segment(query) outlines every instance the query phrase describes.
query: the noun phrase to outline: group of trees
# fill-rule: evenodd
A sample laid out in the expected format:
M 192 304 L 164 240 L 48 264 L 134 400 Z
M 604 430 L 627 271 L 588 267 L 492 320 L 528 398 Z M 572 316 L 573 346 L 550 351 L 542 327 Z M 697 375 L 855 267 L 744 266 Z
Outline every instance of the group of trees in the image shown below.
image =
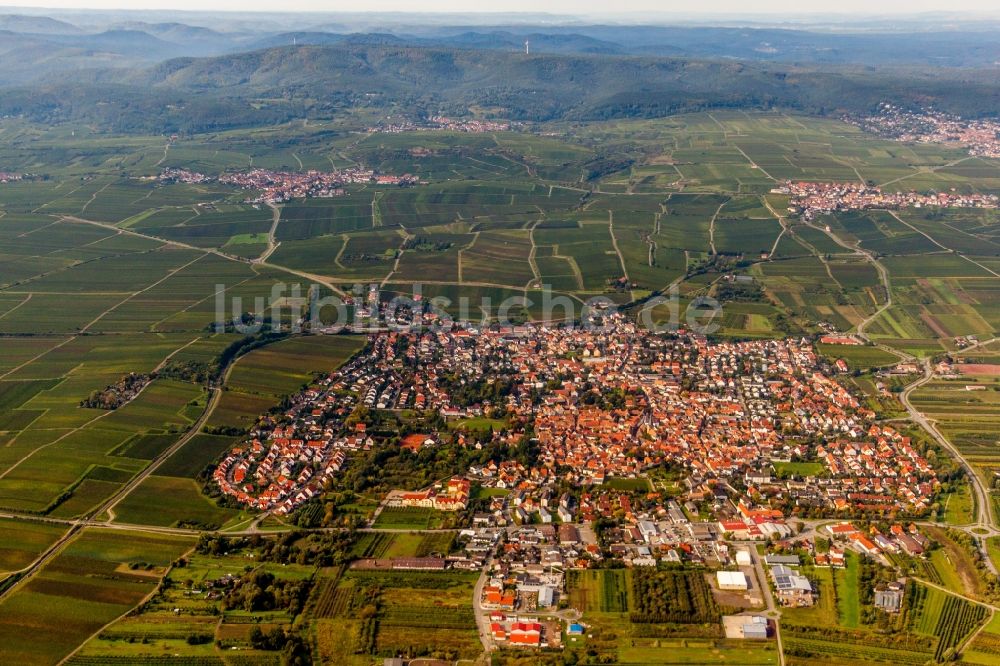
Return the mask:
M 307 579 L 279 579 L 272 573 L 261 569 L 257 569 L 236 581 L 234 585 L 223 598 L 223 605 L 226 610 L 240 609 L 248 612 L 286 610 L 293 616 L 299 614 L 302 610 L 311 587 L 311 581 Z
M 216 370 L 212 365 L 204 361 L 190 359 L 188 360 L 170 360 L 157 372 L 157 376 L 167 378 L 201 384 L 206 383 L 214 377 Z
M 881 565 L 873 559 L 865 556 L 859 556 L 858 573 L 858 595 L 861 608 L 861 620 L 863 624 L 877 626 L 880 630 L 888 632 L 893 631 L 898 628 L 893 621 L 894 619 L 874 605 L 875 590 L 877 586 L 894 581 L 897 577 L 896 572 Z M 908 588 L 904 593 L 905 600 L 905 592 L 911 592 Z
M 453 242 L 419 236 L 415 236 L 405 240 L 401 248 L 405 250 L 430 251 L 445 251 L 452 247 Z
M 715 292 L 715 297 L 721 302 L 761 302 L 765 298 L 763 290 L 757 282 L 754 281 L 749 283 L 739 282 L 723 282 L 718 285 Z
M 1000 579 L 988 567 L 984 559 L 984 555 L 978 544 L 978 537 L 956 529 L 948 529 L 945 534 L 955 544 L 966 551 L 976 569 L 977 574 L 983 583 L 983 595 L 988 602 L 995 604 L 1000 603 Z
M 267 538 L 257 535 L 246 537 L 230 537 L 202 534 L 194 549 L 199 555 L 218 556 L 240 552 L 253 553 L 256 562 L 312 564 L 326 566 L 344 562 L 354 538 L 353 533 L 309 534 L 290 532 L 275 538 Z M 221 588 L 225 591 L 219 603 L 221 610 L 236 610 L 250 612 L 286 611 L 293 619 L 303 612 L 313 584 L 312 578 L 281 578 L 264 568 L 247 565 L 241 577 L 227 580 Z M 292 626 L 252 627 L 248 642 L 255 649 L 281 653 L 279 662 L 284 666 L 308 666 L 312 663 L 310 646 L 296 629 L 294 622 Z M 211 635 L 192 634 L 187 640 L 193 645 L 212 641 Z M 187 559 L 181 558 L 173 564 L 180 569 L 187 565 Z M 185 584 L 190 588 L 194 583 L 189 579 Z
M 236 358 L 256 349 L 288 337 L 288 333 L 265 330 L 257 334 L 246 336 L 233 342 L 224 349 L 220 354 L 217 360 L 217 364 L 219 371 L 223 370 Z M 252 323 L 250 322 L 244 321 L 244 323 Z M 265 324 L 269 323 L 265 320 Z
M 242 551 L 252 551 L 257 561 L 284 564 L 312 565 L 324 567 L 336 566 L 349 561 L 351 549 L 357 538 L 357 534 L 351 530 L 307 533 L 296 531 L 286 532 L 275 538 L 265 538 L 259 535 L 237 537 L 203 534 L 196 545 L 196 551 L 200 554 L 217 556 Z
M 632 570 L 632 599 L 635 604 L 629 619 L 636 623 L 674 623 L 695 624 L 719 622 L 721 611 L 715 602 L 710 588 L 702 573 L 697 571 L 647 569 L 639 567 Z
M 457 376 L 453 377 L 446 377 L 442 387 L 448 392 L 453 404 L 459 407 L 466 407 L 476 404 L 502 405 L 515 386 L 515 377 L 499 377 L 481 378 L 472 381 Z
M 415 452 L 395 446 L 378 446 L 370 451 L 359 452 L 353 455 L 351 462 L 336 479 L 328 491 L 351 491 L 357 493 L 372 491 L 383 491 L 399 488 L 421 488 L 446 477 L 465 472 L 472 465 L 485 465 L 491 461 L 517 460 L 526 465 L 533 464 L 537 457 L 537 443 L 532 444 L 526 434 L 516 446 L 492 442 L 479 449 L 461 446 L 453 441 L 425 447 Z
M 267 632 L 263 631 L 259 626 L 254 626 L 250 634 L 250 643 L 254 649 L 269 651 L 282 651 L 281 662 L 283 666 L 307 666 L 312 663 L 311 652 L 308 645 L 300 635 L 293 631 L 289 631 L 277 626 Z
M 150 375 L 131 373 L 104 389 L 92 392 L 87 398 L 80 402 L 80 406 L 86 408 L 110 410 L 116 410 L 137 396 L 152 379 Z
M 829 643 L 840 643 L 852 650 L 858 650 L 857 646 L 869 646 L 886 649 L 895 649 L 929 653 L 933 651 L 937 641 L 936 637 L 907 633 L 884 634 L 866 629 L 850 629 L 826 625 L 813 625 L 798 624 L 782 621 L 782 633 L 784 637 L 812 639 Z M 821 657 L 830 658 L 830 654 L 809 649 L 808 644 L 790 641 L 785 644 L 785 656 L 812 657 Z M 838 655 L 841 659 L 858 656 L 855 651 L 850 654 Z
M 581 404 L 591 406 L 597 406 L 599 409 L 608 411 L 613 410 L 620 410 L 625 408 L 629 397 L 642 398 L 642 391 L 627 391 L 621 388 L 615 388 L 613 389 L 597 393 L 588 390 L 582 393 L 580 400 Z

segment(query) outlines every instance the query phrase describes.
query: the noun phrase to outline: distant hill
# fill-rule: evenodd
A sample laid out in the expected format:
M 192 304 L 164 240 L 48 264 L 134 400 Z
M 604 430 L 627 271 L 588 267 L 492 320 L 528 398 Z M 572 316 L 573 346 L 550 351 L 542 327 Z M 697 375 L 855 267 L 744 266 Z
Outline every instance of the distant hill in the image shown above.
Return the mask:
M 146 32 L 122 29 L 90 34 L 40 34 L 0 30 L 0 55 L 3 65 L 0 69 L 0 85 L 23 85 L 59 76 L 76 78 L 82 71 L 113 68 L 116 73 L 122 68 L 132 68 L 151 65 L 196 50 L 160 39 Z M 218 49 L 205 54 L 217 54 Z
M 867 109 L 886 99 L 937 104 L 973 115 L 997 111 L 1000 90 L 991 71 L 888 68 L 830 67 L 674 58 L 531 54 L 459 49 L 424 48 L 344 43 L 330 46 L 284 47 L 212 58 L 172 60 L 132 74 L 125 80 L 139 85 L 194 90 L 212 89 L 225 94 L 245 95 L 277 90 L 314 98 L 324 89 L 344 93 L 371 93 L 441 100 L 446 104 L 477 104 L 504 108 L 511 117 L 529 119 L 608 117 L 622 115 L 657 115 L 696 108 L 778 106 L 816 112 Z
M 505 26 L 488 30 L 453 27 L 424 28 L 410 32 L 399 30 L 377 33 L 351 34 L 354 43 L 391 44 L 431 48 L 456 48 L 523 51 L 524 41 L 530 41 L 533 52 L 539 53 L 671 56 L 808 64 L 837 64 L 920 65 L 959 67 L 993 66 L 1000 61 L 1000 44 L 995 31 L 986 26 L 981 29 L 944 30 L 936 32 L 878 32 L 816 31 L 760 27 L 571 25 L 567 26 Z M 324 28 L 268 35 L 249 44 L 250 49 L 292 45 L 294 36 L 298 44 L 329 45 L 346 42 L 348 31 Z
M 268 48 L 290 45 L 331 45 L 343 43 L 494 50 L 522 52 L 528 40 L 534 53 L 670 56 L 811 64 L 918 64 L 958 67 L 991 65 L 1000 61 L 1000 43 L 992 31 L 924 33 L 823 33 L 800 30 L 762 28 L 630 26 L 572 26 L 530 30 L 512 26 L 499 31 L 436 29 L 417 34 L 401 33 L 344 33 L 329 31 L 300 31 L 268 35 L 243 44 L 247 48 Z
M 69 23 L 42 16 L 8 15 L 0 15 L 0 30 L 13 32 L 43 34 L 61 34 L 65 35 L 82 34 L 82 30 L 76 26 Z
M 0 62 L 4 63 L 0 71 L 0 85 L 27 85 L 49 76 L 73 76 L 78 72 L 99 69 L 134 67 L 141 58 L 125 53 L 116 53 L 106 45 L 102 47 L 93 42 L 88 46 L 60 43 L 54 35 L 30 35 L 0 30 Z
M 114 26 L 114 29 L 140 31 L 156 36 L 167 41 L 178 43 L 190 40 L 210 40 L 225 39 L 228 35 L 207 28 L 179 23 L 148 23 L 140 21 L 130 21 Z
M 160 39 L 146 32 L 134 30 L 111 30 L 95 34 L 69 36 L 57 35 L 46 36 L 46 41 L 80 49 L 101 50 L 121 55 L 133 57 L 145 62 L 174 57 L 184 52 L 183 48 Z
M 248 45 L 251 50 L 258 50 L 295 45 L 311 45 L 318 46 L 340 44 L 344 42 L 346 35 L 329 32 L 298 31 L 296 32 L 281 33 L 255 39 Z
M 204 56 L 217 55 L 238 50 L 253 50 L 261 47 L 259 35 L 251 33 L 218 31 L 203 27 L 186 25 L 182 23 L 147 23 L 139 21 L 131 21 L 114 26 L 114 29 L 122 30 L 139 31 L 153 36 L 175 47 L 169 57 L 186 56 Z
M 37 15 L 0 14 L 0 29 L 9 45 L 13 34 L 24 38 L 24 53 L 8 48 L 9 58 L 0 69 L 0 87 L 51 79 L 63 71 L 75 77 L 82 70 L 132 65 L 139 68 L 177 58 L 197 58 L 232 55 L 291 46 L 356 47 L 390 47 L 444 51 L 501 52 L 523 56 L 525 40 L 530 42 L 532 55 L 599 56 L 629 56 L 653 59 L 677 58 L 695 61 L 782 63 L 784 68 L 820 66 L 937 67 L 972 68 L 996 72 L 1000 61 L 999 23 L 966 21 L 881 23 L 840 25 L 818 23 L 805 28 L 762 25 L 610 25 L 561 22 L 515 23 L 490 15 L 477 25 L 467 14 L 463 22 L 448 23 L 444 15 L 422 23 L 410 15 L 339 15 L 342 21 L 320 20 L 323 15 L 181 14 L 182 20 L 172 20 L 167 12 L 90 13 L 78 12 L 55 18 Z
M 455 48 L 485 50 L 503 50 L 513 52 L 524 52 L 526 40 L 531 43 L 531 51 L 537 53 L 626 54 L 627 50 L 616 44 L 574 34 L 556 35 L 541 33 L 516 34 L 503 31 L 490 32 L 466 32 L 454 35 L 434 37 L 425 37 L 384 33 L 363 33 L 339 34 L 328 32 L 297 32 L 274 35 L 252 42 L 255 48 L 269 48 L 292 45 L 354 45 L 407 46 L 429 48 Z
M 885 100 L 914 105 L 929 104 L 969 116 L 994 115 L 1000 107 L 1000 89 L 992 72 L 981 70 L 875 68 L 601 55 L 553 55 L 484 50 L 428 48 L 357 43 L 381 38 L 369 36 L 329 46 L 282 47 L 208 58 L 178 58 L 143 68 L 78 70 L 69 75 L 52 73 L 45 84 L 5 90 L 0 97 L 0 115 L 20 115 L 46 122 L 80 120 L 121 131 L 205 131 L 306 117 L 323 117 L 346 107 L 373 106 L 413 113 L 465 114 L 471 106 L 495 108 L 498 116 L 528 121 L 654 117 L 713 108 L 784 109 L 822 115 L 869 111 Z M 118 35 L 119 44 L 142 42 L 139 35 Z
M 766 27 L 694 26 L 637 26 L 592 25 L 588 26 L 555 26 L 544 30 L 550 36 L 568 35 L 590 38 L 619 46 L 622 52 L 634 55 L 678 55 L 695 58 L 720 58 L 780 62 L 846 64 L 919 64 L 956 67 L 993 66 L 1000 58 L 1000 43 L 992 26 L 973 27 L 967 26 L 960 30 L 948 29 L 918 32 L 889 30 L 886 26 L 870 31 L 825 31 Z

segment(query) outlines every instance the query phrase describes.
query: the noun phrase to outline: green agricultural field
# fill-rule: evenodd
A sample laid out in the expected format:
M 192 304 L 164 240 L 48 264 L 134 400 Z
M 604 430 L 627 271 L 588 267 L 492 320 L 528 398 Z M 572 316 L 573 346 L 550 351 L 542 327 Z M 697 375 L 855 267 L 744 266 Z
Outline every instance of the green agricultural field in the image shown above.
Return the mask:
M 605 485 L 613 489 L 629 491 L 647 491 L 651 489 L 650 483 L 648 479 L 643 477 L 635 478 L 612 477 L 606 480 Z
M 819 343 L 817 347 L 818 351 L 830 360 L 843 359 L 851 370 L 858 369 L 865 370 L 894 364 L 899 361 L 899 356 L 873 346 L 832 345 Z
M 825 468 L 823 464 L 818 462 L 777 462 L 773 464 L 776 474 L 783 477 L 794 476 L 807 477 L 820 475 Z
M 963 653 L 962 662 L 984 666 L 994 666 L 1000 662 L 997 651 L 1000 646 L 1000 615 L 994 612 L 990 620 L 979 634 L 978 633 Z
M 237 362 L 229 378 L 228 386 L 231 391 L 247 394 L 281 397 L 294 393 L 315 374 L 333 371 L 365 345 L 365 338 L 357 336 L 313 336 L 286 340 L 252 352 Z
M 280 402 L 284 397 L 295 393 L 317 375 L 333 371 L 364 346 L 364 338 L 359 336 L 308 336 L 289 339 L 252 351 L 239 359 L 234 365 L 225 391 L 208 421 L 209 428 L 246 430 L 263 414 Z M 207 459 L 195 472 L 200 471 L 212 459 Z
M 250 635 L 254 625 L 266 630 L 287 624 L 292 620 L 287 611 L 260 611 L 255 615 L 238 610 L 221 610 L 218 597 L 209 590 L 215 582 L 227 575 L 244 575 L 249 552 L 226 555 L 209 555 L 199 552 L 187 556 L 183 566 L 174 567 L 168 575 L 167 582 L 140 610 L 116 621 L 86 643 L 70 663 L 117 663 L 125 658 L 141 663 L 166 659 L 183 663 L 228 663 L 224 659 L 234 648 L 252 663 L 276 663 L 277 654 L 252 649 Z M 270 573 L 282 581 L 310 581 L 317 573 L 315 567 L 295 565 L 261 564 L 257 571 Z
M 848 553 L 846 559 L 846 568 L 835 571 L 835 582 L 838 592 L 837 602 L 840 624 L 845 627 L 852 628 L 857 628 L 860 620 L 860 609 L 858 583 L 858 555 L 854 553 Z
M 786 647 L 786 662 L 794 664 L 825 664 L 858 658 L 877 663 L 919 665 L 931 660 L 940 661 L 972 635 L 990 615 L 988 608 L 960 596 L 932 587 L 915 584 L 907 588 L 903 613 L 884 615 L 860 604 L 867 584 L 860 574 L 865 567 L 857 554 L 849 553 L 847 569 L 816 568 L 808 565 L 801 567 L 802 573 L 812 580 L 819 596 L 815 605 L 807 608 L 785 608 L 782 612 L 782 640 Z M 925 568 L 934 572 L 935 566 L 925 562 Z M 936 584 L 952 584 L 939 577 Z
M 571 602 L 573 606 L 584 611 L 609 612 L 625 612 L 629 609 L 628 594 L 630 583 L 630 576 L 628 571 L 576 571 L 571 574 L 569 589 Z
M 968 636 L 978 629 L 991 614 L 990 610 L 983 606 L 971 602 L 963 598 L 931 588 L 923 592 L 913 630 L 919 633 L 937 637 L 938 641 L 935 650 L 935 658 L 940 661 L 946 651 L 962 644 Z
M 196 478 L 207 465 L 216 461 L 224 451 L 237 443 L 237 439 L 233 437 L 199 434 L 192 438 L 163 463 L 157 470 L 160 475 L 184 478 Z
M 61 508 L 64 515 L 73 516 L 84 512 L 110 494 L 142 467 L 143 462 L 114 455 L 133 434 L 184 428 L 192 424 L 196 415 L 189 413 L 188 405 L 202 395 L 201 389 L 195 385 L 171 380 L 156 380 L 132 402 L 114 412 L 74 409 L 78 412 L 90 412 L 71 429 L 52 432 L 39 429 L 38 420 L 15 438 L 17 442 L 37 442 L 36 449 L 22 453 L 20 458 L 10 464 L 0 482 L 0 501 L 13 509 L 44 513 Z M 101 468 L 115 470 L 113 474 L 94 475 Z
M 1000 403 L 1000 394 L 995 389 L 995 377 L 978 375 L 949 380 L 934 380 L 920 387 L 912 395 L 913 404 L 924 413 L 936 420 L 939 429 L 983 475 L 991 474 L 992 466 L 1000 462 L 997 452 L 997 429 L 1000 425 L 997 408 Z
M 148 477 L 115 508 L 116 522 L 147 525 L 170 526 L 183 524 L 211 529 L 218 529 L 228 522 L 240 517 L 241 511 L 217 507 L 214 501 L 203 495 L 201 486 L 193 479 L 152 475 Z
M 222 136 L 188 137 L 163 154 L 152 137 L 119 139 L 126 156 L 116 163 L 149 175 L 157 163 L 215 173 L 251 163 L 285 169 L 318 168 L 360 160 L 381 169 L 417 172 L 428 184 L 413 188 L 348 188 L 344 197 L 293 201 L 281 206 L 276 250 L 267 264 L 272 277 L 289 280 L 300 271 L 345 280 L 435 281 L 457 285 L 492 285 L 521 290 L 536 282 L 584 295 L 602 293 L 627 299 L 684 278 L 695 256 L 714 251 L 755 261 L 773 251 L 776 259 L 762 272 L 784 315 L 805 307 L 800 316 L 853 327 L 880 302 L 878 274 L 866 260 L 845 250 L 820 229 L 795 223 L 786 234 L 761 196 L 782 178 L 852 179 L 868 170 L 875 178 L 914 174 L 914 160 L 947 163 L 932 147 L 892 151 L 833 121 L 766 114 L 748 117 L 721 112 L 660 120 L 589 123 L 556 137 L 504 132 L 488 141 L 477 135 L 409 133 L 363 137 L 355 143 L 338 140 L 332 155 L 320 130 L 291 126 L 225 134 L 225 146 L 212 145 Z M 66 312 L 49 312 L 45 325 L 35 313 L 58 292 L 74 290 L 81 319 L 112 330 L 191 327 L 211 305 L 211 292 L 188 284 L 166 303 L 166 285 L 184 282 L 167 273 L 189 261 L 182 273 L 234 274 L 225 282 L 251 284 L 263 269 L 240 262 L 264 252 L 274 212 L 266 207 L 235 203 L 239 195 L 228 188 L 180 185 L 159 187 L 121 177 L 120 170 L 81 184 L 18 185 L 10 191 L 33 190 L 44 199 L 4 224 L 42 231 L 27 238 L 13 235 L 3 249 L 7 288 L 0 291 L 0 327 L 23 332 L 75 330 Z M 990 274 L 963 256 L 931 255 L 931 272 L 923 271 L 921 253 L 941 250 L 923 234 L 953 250 L 988 256 L 992 221 L 979 212 L 949 211 L 943 222 L 953 233 L 936 233 L 942 223 L 928 214 L 870 212 L 829 216 L 830 233 L 887 256 L 883 261 L 899 290 L 916 277 L 982 281 Z M 871 326 L 874 335 L 927 341 L 961 332 L 987 332 L 1000 326 L 1000 312 L 974 296 L 955 312 L 921 312 L 926 320 L 891 312 Z M 594 156 L 593 141 L 613 141 L 642 147 L 650 162 L 601 176 L 596 197 L 589 182 L 575 182 Z M 736 313 L 727 334 L 773 335 L 773 314 Z M 401 250 L 407 237 L 451 244 L 441 251 Z M 48 229 L 53 212 L 69 214 L 125 231 L 68 220 Z M 636 292 L 617 293 L 609 284 L 627 274 Z M 979 179 L 978 170 L 957 168 L 947 177 Z M 848 302 L 839 303 L 825 292 L 828 284 L 843 290 Z M 101 155 L 114 155 L 115 137 L 100 141 Z M 222 248 L 227 257 L 198 255 L 209 248 Z M 781 211 L 781 198 L 768 194 L 767 201 Z M 99 149 L 87 138 L 80 151 Z M 734 134 L 719 134 L 718 127 L 735 127 Z
M 321 652 L 334 663 L 369 663 L 388 654 L 399 653 L 422 654 L 428 649 L 444 651 L 461 659 L 475 659 L 481 651 L 472 608 L 472 592 L 478 577 L 475 573 L 422 573 L 352 570 L 329 582 L 322 580 L 309 610 L 315 621 L 313 628 Z M 346 612 L 364 601 L 375 590 L 379 609 L 375 616 L 358 618 L 357 613 Z M 363 662 L 359 655 L 369 655 Z
M 943 505 L 945 522 L 952 525 L 964 525 L 973 523 L 975 519 L 975 499 L 969 482 L 961 482 L 956 491 L 944 495 L 941 501 Z
M 383 529 L 433 529 L 440 527 L 443 517 L 440 511 L 416 507 L 384 507 L 372 527 Z
M 0 554 L 0 575 L 20 570 L 33 562 L 35 558 L 52 545 L 67 532 L 68 528 L 62 525 L 13 519 L 2 519 L 0 523 Z
M 36 574 L 18 585 L 0 604 L 0 629 L 6 657 L 20 663 L 58 663 L 105 624 L 124 614 L 152 592 L 173 561 L 193 546 L 193 540 L 138 532 L 128 533 L 111 530 L 87 529 L 77 536 Z M 39 643 L 36 632 L 44 632 L 46 640 Z

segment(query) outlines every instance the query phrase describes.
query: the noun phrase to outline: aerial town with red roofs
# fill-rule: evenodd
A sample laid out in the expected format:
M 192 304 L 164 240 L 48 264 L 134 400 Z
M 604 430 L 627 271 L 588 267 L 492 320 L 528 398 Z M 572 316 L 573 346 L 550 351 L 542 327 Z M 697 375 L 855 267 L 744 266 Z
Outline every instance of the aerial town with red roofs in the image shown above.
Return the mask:
M 803 182 L 791 181 L 782 186 L 772 189 L 772 193 L 790 195 L 789 212 L 800 215 L 809 222 L 819 215 L 841 211 L 878 209 L 883 210 L 896 210 L 906 208 L 976 208 L 997 209 L 1000 198 L 995 194 L 967 193 L 953 191 L 924 194 L 913 192 L 885 192 L 878 186 L 861 182 Z
M 448 445 L 475 450 L 530 441 L 536 453 L 532 463 L 494 459 L 422 488 L 399 488 L 386 494 L 379 511 L 409 509 L 437 512 L 466 521 L 461 555 L 357 561 L 352 566 L 430 571 L 448 569 L 483 571 L 476 607 L 484 640 L 503 646 L 551 647 L 561 640 L 562 626 L 548 626 L 546 613 L 567 600 L 566 571 L 600 566 L 609 558 L 627 567 L 656 567 L 659 562 L 722 568 L 715 590 L 752 609 L 762 604 L 761 582 L 754 584 L 754 543 L 766 544 L 767 552 L 815 547 L 816 538 L 831 539 L 834 546 L 816 556 L 817 566 L 844 567 L 845 551 L 883 560 L 897 551 L 919 558 L 928 542 L 913 522 L 934 518 L 942 483 L 927 444 L 878 419 L 876 413 L 837 380 L 839 369 L 818 355 L 812 339 L 713 341 L 692 332 L 651 333 L 620 314 L 598 314 L 599 326 L 441 324 L 437 327 L 372 332 L 364 349 L 335 371 L 320 375 L 279 412 L 261 416 L 245 441 L 229 450 L 215 468 L 210 482 L 232 501 L 277 517 L 289 516 L 334 486 L 351 460 L 387 443 L 363 416 L 375 412 L 432 415 L 440 426 L 393 439 L 413 456 Z M 770 570 L 780 604 L 798 606 L 814 604 L 816 593 L 787 557 Z M 450 429 L 447 424 L 484 417 L 506 425 L 474 436 Z M 493 386 L 492 399 L 469 398 L 468 386 Z M 891 518 L 890 529 L 853 524 L 873 517 Z M 797 464 L 816 470 L 810 473 L 778 473 Z
M 1000 123 L 991 117 L 971 120 L 932 109 L 912 110 L 886 102 L 880 105 L 874 114 L 860 117 L 846 117 L 845 121 L 855 125 L 866 131 L 902 142 L 949 144 L 964 147 L 970 156 L 994 158 L 1000 157 Z
M 226 172 L 216 178 L 186 169 L 170 168 L 163 170 L 156 179 L 160 182 L 167 183 L 174 182 L 192 184 L 215 182 L 254 192 L 244 202 L 252 204 L 273 204 L 284 203 L 295 199 L 316 198 L 329 198 L 344 195 L 343 187 L 348 184 L 371 184 L 387 186 L 407 186 L 419 184 L 419 178 L 408 174 L 400 175 L 381 174 L 363 167 L 352 167 L 328 172 L 312 170 L 298 172 L 280 171 L 259 168 L 240 172 Z

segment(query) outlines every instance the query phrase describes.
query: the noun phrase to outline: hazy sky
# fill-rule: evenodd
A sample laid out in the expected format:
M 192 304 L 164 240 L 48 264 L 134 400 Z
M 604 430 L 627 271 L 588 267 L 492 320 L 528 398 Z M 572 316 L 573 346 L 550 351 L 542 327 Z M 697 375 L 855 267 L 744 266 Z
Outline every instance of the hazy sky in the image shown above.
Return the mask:
M 969 11 L 996 12 L 995 0 L 884 0 L 876 3 L 869 0 L 718 0 L 704 0 L 694 3 L 684 0 L 617 0 L 613 2 L 586 0 L 365 0 L 361 2 L 340 0 L 193 0 L 22 0 L 13 2 L 8 6 L 57 8 L 214 10 L 249 11 L 306 11 L 355 12 L 364 11 L 499 12 L 546 12 L 575 15 L 586 14 L 661 13 L 691 14 L 695 13 L 722 12 L 745 15 L 759 12 L 822 13 L 913 13 L 929 11 Z M 9 12 L 4 3 L 0 0 L 0 11 Z

